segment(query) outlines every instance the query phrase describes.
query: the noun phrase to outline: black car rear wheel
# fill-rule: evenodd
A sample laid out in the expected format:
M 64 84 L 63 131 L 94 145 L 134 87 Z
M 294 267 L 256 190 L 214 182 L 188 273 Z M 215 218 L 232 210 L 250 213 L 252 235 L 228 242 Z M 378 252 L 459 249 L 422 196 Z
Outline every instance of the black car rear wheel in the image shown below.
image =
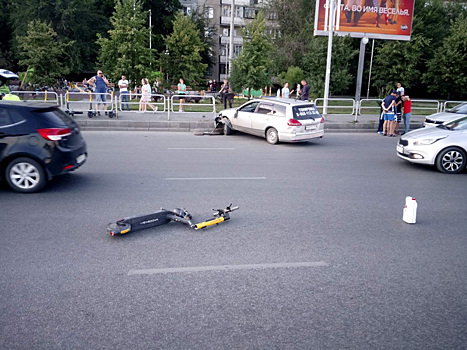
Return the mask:
M 445 173 L 454 174 L 461 172 L 465 168 L 467 160 L 466 154 L 463 150 L 456 147 L 449 147 L 440 152 L 441 153 L 437 156 L 436 163 L 438 170 Z
M 22 157 L 23 158 L 18 158 L 9 163 L 6 169 L 6 179 L 10 187 L 16 192 L 27 193 L 37 192 L 45 186 L 47 180 L 45 172 L 42 166 L 36 161 L 30 158 Z

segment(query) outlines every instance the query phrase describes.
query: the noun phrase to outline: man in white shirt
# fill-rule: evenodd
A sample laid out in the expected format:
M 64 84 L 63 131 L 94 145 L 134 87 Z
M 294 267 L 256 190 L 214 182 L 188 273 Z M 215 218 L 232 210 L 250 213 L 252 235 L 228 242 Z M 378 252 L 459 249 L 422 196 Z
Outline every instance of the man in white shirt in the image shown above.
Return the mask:
M 397 90 L 396 90 L 398 95 L 400 96 L 404 96 L 405 92 L 404 86 L 403 88 L 401 84 L 401 83 L 397 83 Z
M 126 108 L 129 112 L 129 106 L 128 91 L 128 87 L 129 83 L 125 75 L 122 75 L 121 81 L 120 79 L 118 83 L 118 84 L 120 91 L 121 110 L 125 109 L 124 108 L 124 106 L 123 102 L 126 102 Z

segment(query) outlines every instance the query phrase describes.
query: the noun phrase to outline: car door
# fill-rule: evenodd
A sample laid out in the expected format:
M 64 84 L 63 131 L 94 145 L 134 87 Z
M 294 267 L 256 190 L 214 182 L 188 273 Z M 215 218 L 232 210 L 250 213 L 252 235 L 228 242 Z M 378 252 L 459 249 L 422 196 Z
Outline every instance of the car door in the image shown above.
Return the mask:
M 16 143 L 16 126 L 18 123 L 13 120 L 9 114 L 7 109 L 0 106 L 0 161 L 2 161 L 4 156 L 8 155 L 8 149 Z
M 260 101 L 253 101 L 242 106 L 237 110 L 233 119 L 231 122 L 234 128 L 240 131 L 251 133 L 251 118 L 255 111 Z
M 270 102 L 261 102 L 258 106 L 255 113 L 251 115 L 251 133 L 256 135 L 263 136 L 265 135 L 265 130 L 267 126 L 271 125 L 271 118 L 274 118 L 274 104 Z

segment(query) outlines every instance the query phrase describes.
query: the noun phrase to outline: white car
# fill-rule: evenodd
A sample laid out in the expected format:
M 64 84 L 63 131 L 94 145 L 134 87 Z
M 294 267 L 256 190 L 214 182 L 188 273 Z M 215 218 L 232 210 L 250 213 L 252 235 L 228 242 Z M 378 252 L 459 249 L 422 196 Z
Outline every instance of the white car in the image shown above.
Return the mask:
M 324 134 L 324 119 L 319 112 L 314 104 L 307 101 L 289 99 L 271 98 L 266 99 L 258 99 L 252 100 L 237 108 L 226 109 L 220 112 L 219 117 L 224 124 L 224 133 L 227 135 L 231 134 L 233 130 L 244 132 L 266 138 L 267 142 L 274 145 L 278 142 L 296 142 L 307 141 L 316 138 L 322 138 Z
M 467 101 L 466 103 L 462 103 L 450 109 L 443 112 L 436 113 L 426 117 L 423 124 L 423 127 L 432 126 L 436 126 L 455 119 L 459 118 L 463 116 L 467 116 Z
M 465 169 L 467 162 L 467 115 L 449 122 L 433 127 L 417 129 L 406 134 L 401 137 L 397 145 L 397 155 L 401 158 L 410 162 L 422 164 L 435 165 L 441 172 L 453 174 L 461 172 Z

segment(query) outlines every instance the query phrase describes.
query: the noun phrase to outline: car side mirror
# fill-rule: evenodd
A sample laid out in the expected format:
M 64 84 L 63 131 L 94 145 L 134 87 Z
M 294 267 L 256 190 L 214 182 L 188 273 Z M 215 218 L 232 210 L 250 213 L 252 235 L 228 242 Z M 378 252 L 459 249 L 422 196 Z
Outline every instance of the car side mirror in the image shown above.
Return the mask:
M 238 110 L 236 110 L 234 114 L 234 118 L 237 118 L 238 114 Z

